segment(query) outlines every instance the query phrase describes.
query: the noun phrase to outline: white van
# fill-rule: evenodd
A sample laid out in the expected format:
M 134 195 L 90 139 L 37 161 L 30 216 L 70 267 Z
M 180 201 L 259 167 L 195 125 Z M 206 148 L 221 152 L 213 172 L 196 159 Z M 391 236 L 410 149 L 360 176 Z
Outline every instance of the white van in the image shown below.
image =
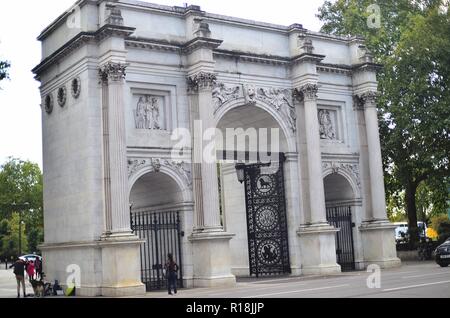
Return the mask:
M 402 241 L 404 241 L 408 233 L 408 223 L 406 222 L 397 222 L 393 224 L 396 225 L 395 232 L 395 237 L 397 242 Z M 427 227 L 426 223 L 422 221 L 418 221 L 417 223 L 419 231 L 419 235 L 422 239 L 427 237 Z

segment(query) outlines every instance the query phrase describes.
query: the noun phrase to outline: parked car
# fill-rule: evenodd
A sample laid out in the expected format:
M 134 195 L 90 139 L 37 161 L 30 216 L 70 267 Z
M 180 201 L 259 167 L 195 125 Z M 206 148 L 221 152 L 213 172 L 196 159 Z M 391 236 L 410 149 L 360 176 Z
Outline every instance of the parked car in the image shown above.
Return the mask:
M 27 254 L 29 255 L 24 255 L 19 257 L 19 259 L 21 259 L 25 261 L 32 261 L 34 262 L 38 257 L 41 262 L 42 262 L 42 257 L 38 255 L 32 254 Z
M 436 259 L 436 263 L 442 267 L 446 267 L 450 265 L 450 238 L 444 242 L 444 243 L 437 247 L 435 252 L 436 256 L 435 261 Z

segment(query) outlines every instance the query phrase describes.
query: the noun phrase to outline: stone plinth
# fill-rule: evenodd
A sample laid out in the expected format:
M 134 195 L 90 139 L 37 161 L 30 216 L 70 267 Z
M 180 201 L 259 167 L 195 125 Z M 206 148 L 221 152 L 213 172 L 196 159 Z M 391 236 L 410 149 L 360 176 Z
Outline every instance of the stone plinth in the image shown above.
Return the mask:
M 231 264 L 230 241 L 234 235 L 219 231 L 221 232 L 213 232 L 195 233 L 190 237 L 190 241 L 193 243 L 194 261 L 194 287 L 230 287 L 236 285 L 236 278 L 231 272 Z
M 374 221 L 372 222 L 364 222 L 359 228 L 362 234 L 363 247 L 364 251 L 364 258 L 366 267 L 369 265 L 374 264 L 378 265 L 382 268 L 389 268 L 401 266 L 401 261 L 397 256 L 394 231 L 395 226 L 387 221 Z
M 321 275 L 337 273 L 341 273 L 341 267 L 336 262 L 336 252 L 335 237 L 338 230 L 331 226 L 325 224 L 323 225 L 314 225 L 302 226 L 297 233 L 300 238 L 300 243 L 302 254 L 303 264 L 302 273 L 305 275 Z

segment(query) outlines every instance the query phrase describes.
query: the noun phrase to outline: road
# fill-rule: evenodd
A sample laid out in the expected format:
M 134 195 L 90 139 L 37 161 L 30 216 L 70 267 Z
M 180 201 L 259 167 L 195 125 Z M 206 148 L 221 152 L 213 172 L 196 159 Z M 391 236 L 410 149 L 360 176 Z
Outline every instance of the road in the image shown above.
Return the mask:
M 181 290 L 176 297 L 187 298 L 306 298 L 450 298 L 450 267 L 442 268 L 432 262 L 412 262 L 403 264 L 401 268 L 382 270 L 380 277 L 381 286 L 372 286 L 377 288 L 368 288 L 367 280 L 370 278 L 371 285 L 374 285 L 373 273 L 364 272 L 354 272 L 324 277 L 304 277 L 254 280 L 256 279 L 239 279 L 236 288 L 218 289 L 201 289 Z M 166 292 L 148 293 L 146 297 L 157 298 L 171 298 Z
M 346 273 L 324 277 L 319 276 L 278 278 L 262 279 L 239 279 L 236 288 L 210 288 L 182 289 L 177 296 L 169 296 L 165 291 L 147 293 L 145 298 L 170 298 L 174 297 L 185 298 L 304 298 L 450 298 L 450 267 L 441 268 L 433 262 L 404 262 L 401 268 L 382 270 L 379 277 L 380 286 L 375 285 L 377 281 L 373 273 L 369 273 L 365 271 Z M 0 298 L 16 297 L 16 282 L 11 270 L 6 271 L 3 266 L 0 270 Z M 27 293 L 32 293 L 31 285 L 27 284 Z M 377 288 L 369 288 L 367 282 L 368 278 L 372 286 Z

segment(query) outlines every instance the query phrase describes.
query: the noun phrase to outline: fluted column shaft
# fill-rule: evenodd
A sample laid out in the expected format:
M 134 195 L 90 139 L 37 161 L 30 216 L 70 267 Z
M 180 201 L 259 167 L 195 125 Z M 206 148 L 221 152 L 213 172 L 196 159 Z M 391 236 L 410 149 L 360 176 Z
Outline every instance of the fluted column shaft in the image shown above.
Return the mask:
M 306 132 L 307 154 L 308 165 L 309 185 L 310 209 L 311 221 L 312 225 L 327 224 L 324 189 L 324 185 L 322 175 L 322 163 L 320 143 L 320 130 L 318 118 L 317 98 L 318 86 L 315 84 L 307 84 L 297 89 L 304 103 Z
M 202 204 L 197 206 L 202 208 L 202 211 L 198 211 L 197 222 L 197 229 L 208 230 L 223 230 L 220 213 L 217 164 L 215 156 L 216 152 L 214 136 L 210 135 L 211 140 L 205 140 L 205 132 L 209 129 L 215 129 L 212 105 L 213 105 L 212 92 L 212 87 L 215 80 L 215 74 L 201 72 L 188 78 L 191 91 L 197 94 L 198 110 L 198 115 L 199 121 L 194 129 L 194 165 L 201 176 L 201 196 Z M 196 199 L 200 199 L 198 195 Z M 204 155 L 209 155 L 209 158 Z
M 126 142 L 125 108 L 124 91 L 125 65 L 109 62 L 100 69 L 100 74 L 106 95 L 107 99 L 107 104 L 104 111 L 105 120 L 107 121 L 104 133 L 106 138 L 104 144 L 105 150 L 104 154 L 105 158 L 105 200 L 107 227 L 107 233 L 117 234 L 118 233 L 131 233 L 128 185 L 127 151 Z
M 385 197 L 384 177 L 382 159 L 380 140 L 377 109 L 376 103 L 377 93 L 373 92 L 367 92 L 369 93 L 362 94 L 360 98 L 362 106 L 364 107 L 364 112 L 366 125 L 366 129 L 369 159 L 370 187 L 372 202 L 372 216 L 373 220 L 387 220 L 387 215 Z

